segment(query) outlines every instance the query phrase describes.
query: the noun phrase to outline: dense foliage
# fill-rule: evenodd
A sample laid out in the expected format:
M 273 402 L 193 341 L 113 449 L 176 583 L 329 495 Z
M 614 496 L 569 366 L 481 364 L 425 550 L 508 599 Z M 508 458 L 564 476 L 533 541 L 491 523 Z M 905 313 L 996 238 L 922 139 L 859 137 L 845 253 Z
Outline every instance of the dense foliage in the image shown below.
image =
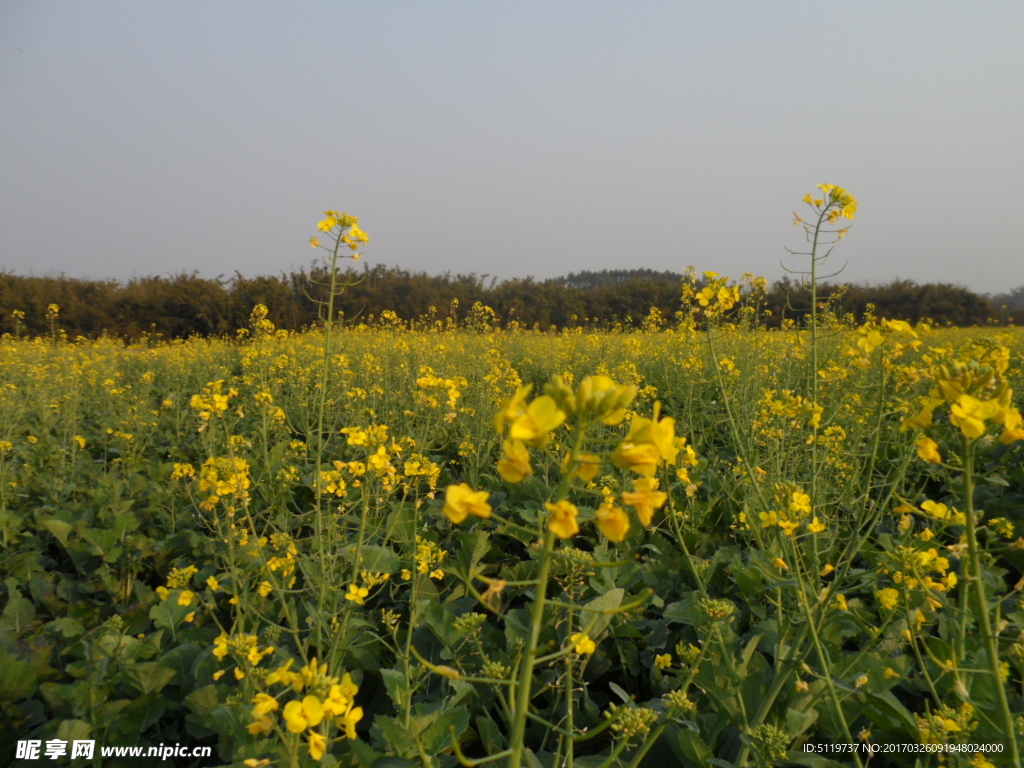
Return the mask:
M 501 752 L 508 743 L 506 682 L 527 644 L 540 552 L 532 545 L 574 434 L 559 427 L 516 477 L 517 454 L 495 433 L 492 418 L 524 383 L 539 394 L 553 372 L 569 383 L 600 373 L 638 393 L 620 427 L 601 425 L 593 435 L 613 445 L 658 402 L 685 446 L 656 472 L 666 496 L 635 507 L 620 544 L 595 526 L 603 500 L 616 505 L 643 477 L 593 443 L 594 473 L 570 488 L 581 531 L 555 548 L 548 599 L 610 611 L 560 610 L 539 636 L 542 651 L 571 649 L 538 667 L 536 711 L 524 739 L 543 766 L 567 743 L 543 721 L 580 735 L 610 721 L 627 724 L 576 744 L 576 764 L 594 767 L 621 744 L 624 761 L 653 736 L 649 764 L 708 765 L 712 756 L 740 764 L 782 749 L 799 762 L 804 744 L 869 739 L 874 743 L 997 742 L 1001 736 L 965 560 L 959 431 L 939 406 L 931 430 L 942 465 L 919 459 L 915 431 L 899 431 L 930 389 L 928 357 L 965 344 L 976 358 L 1002 348 L 962 332 L 920 333 L 925 344 L 915 352 L 905 331 L 833 328 L 822 353 L 820 415 L 805 397 L 806 335 L 724 328 L 706 332 L 414 332 L 378 325 L 342 333 L 327 352 L 323 332 L 277 333 L 259 314 L 248 340 L 136 345 L 4 340 L 0 381 L 0 508 L 5 594 L 0 630 L 0 693 L 5 745 L 25 736 L 93 737 L 109 744 L 215 743 L 223 763 L 276 756 L 307 763 L 320 732 L 333 739 L 326 749 L 345 765 L 450 765 L 454 738 L 469 757 Z M 1022 574 L 1023 443 L 1003 445 L 989 436 L 978 445 L 976 504 L 981 509 L 984 576 L 1019 717 L 1024 614 L 1013 586 Z M 286 704 L 329 692 L 347 672 L 358 690 L 345 704 L 355 741 L 321 727 L 289 731 Z M 445 516 L 446 485 L 478 489 L 509 526 L 470 515 L 457 527 Z M 1019 385 L 1024 338 L 1017 331 L 1000 339 L 1013 350 L 1006 373 Z M 807 452 L 811 438 L 819 444 L 816 486 Z M 846 722 L 832 709 L 829 680 Z M 570 687 L 575 719 L 564 719 Z M 812 652 L 811 625 L 825 656 Z M 316 428 L 321 395 L 327 420 Z
M 671 321 L 650 306 L 640 328 L 529 330 L 475 301 L 463 317 L 408 322 L 391 310 L 343 324 L 335 317 L 349 286 L 337 266 L 369 240 L 353 216 L 328 210 L 320 223 L 327 276 L 322 326 L 296 333 L 276 327 L 274 311 L 259 303 L 233 338 L 67 340 L 61 306 L 46 306 L 47 336 L 0 338 L 0 538 L 3 584 L 0 624 L 0 739 L 37 739 L 58 757 L 66 742 L 93 738 L 101 745 L 208 744 L 220 765 L 265 766 L 587 768 L 806 766 L 1020 766 L 1024 731 L 1024 420 L 1013 396 L 1022 384 L 1024 337 L 1018 329 L 944 329 L 866 314 L 858 323 L 815 278 L 858 206 L 844 188 L 820 184 L 821 196 L 808 195 L 809 314 L 773 327 L 766 280 L 685 273 Z M 572 278 L 592 292 L 622 284 L 612 275 Z M 98 752 L 94 765 L 132 763 Z
M 50 332 L 45 309 L 51 302 L 61 307 L 61 327 L 73 338 L 79 335 L 95 338 L 104 333 L 117 338 L 139 339 L 144 333 L 165 338 L 228 334 L 245 327 L 252 307 L 259 303 L 268 306 L 279 328 L 297 330 L 317 324 L 329 277 L 321 265 L 279 276 L 246 277 L 240 274 L 229 280 L 204 278 L 194 274 L 139 278 L 123 283 L 59 277 L 27 277 L 0 273 L 0 332 L 37 334 Z M 682 274 L 639 269 L 573 273 L 553 280 L 516 279 L 500 282 L 475 275 L 433 276 L 378 265 L 347 269 L 342 279 L 351 285 L 336 303 L 346 319 L 365 320 L 390 310 L 406 321 L 464 320 L 476 302 L 493 309 L 493 322 L 501 327 L 541 328 L 639 326 L 655 306 L 667 327 L 676 323 Z M 861 321 L 870 310 L 889 318 L 963 326 L 1006 323 L 1024 316 L 1024 291 L 988 298 L 953 285 L 896 281 L 884 285 L 820 286 L 824 295 L 843 295 L 837 309 Z M 766 325 L 779 328 L 786 320 L 803 321 L 809 308 L 809 296 L 796 280 L 776 281 L 765 298 Z M 24 318 L 12 317 L 11 311 L 23 312 Z

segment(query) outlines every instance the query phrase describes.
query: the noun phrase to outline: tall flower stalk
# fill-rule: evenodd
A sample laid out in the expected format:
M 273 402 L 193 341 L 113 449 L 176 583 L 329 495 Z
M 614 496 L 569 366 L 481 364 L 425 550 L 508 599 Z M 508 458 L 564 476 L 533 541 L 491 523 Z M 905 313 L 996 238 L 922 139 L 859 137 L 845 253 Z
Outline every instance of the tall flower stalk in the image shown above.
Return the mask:
M 315 476 L 316 480 L 315 509 L 315 529 L 321 577 L 327 573 L 327 545 L 324 527 L 324 505 L 322 483 L 326 438 L 324 427 L 325 411 L 331 366 L 332 345 L 335 328 L 335 301 L 348 285 L 340 280 L 338 270 L 339 259 L 348 258 L 357 261 L 360 256 L 358 249 L 369 241 L 369 237 L 358 225 L 358 217 L 330 210 L 323 212 L 326 218 L 317 223 L 318 230 L 333 242 L 329 245 L 322 245 L 316 235 L 310 238 L 310 247 L 324 249 L 328 254 L 323 261 L 328 270 L 327 299 L 317 302 L 325 310 L 324 323 L 324 344 L 323 361 L 316 408 L 316 437 Z M 318 594 L 318 608 L 322 616 L 329 586 L 329 579 L 320 578 Z M 318 622 L 316 646 L 323 648 L 322 628 Z

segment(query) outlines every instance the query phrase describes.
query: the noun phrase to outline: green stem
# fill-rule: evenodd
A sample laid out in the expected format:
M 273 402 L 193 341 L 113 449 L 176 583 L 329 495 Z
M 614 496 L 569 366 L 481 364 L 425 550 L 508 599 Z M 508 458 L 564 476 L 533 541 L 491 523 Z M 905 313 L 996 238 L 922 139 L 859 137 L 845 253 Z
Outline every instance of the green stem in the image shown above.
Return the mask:
M 521 665 L 516 689 L 515 716 L 510 737 L 510 753 L 508 763 L 509 768 L 520 768 L 527 717 L 531 696 L 531 692 L 540 634 L 543 623 L 547 586 L 555 539 L 554 533 L 549 527 L 545 534 L 543 549 L 540 558 L 540 569 L 531 618 L 530 636 Z
M 324 430 L 324 415 L 329 377 L 333 328 L 334 304 L 337 282 L 337 263 L 341 241 L 340 234 L 336 239 L 331 258 L 329 292 L 327 304 L 327 316 L 325 320 L 325 335 L 323 364 L 317 408 L 317 447 L 315 465 L 314 485 L 316 490 L 315 499 L 315 533 L 317 541 L 319 566 L 318 616 L 323 616 L 329 579 L 327 577 L 327 561 L 324 531 L 323 496 L 321 485 L 325 443 Z M 317 645 L 318 651 L 323 648 L 322 622 L 318 621 L 316 625 Z M 354 565 L 358 570 L 358 562 Z
M 818 657 L 819 663 L 822 667 L 823 677 L 835 715 L 841 727 L 847 743 L 854 743 L 848 724 L 843 713 L 841 704 L 832 677 L 831 666 L 820 640 L 815 622 L 805 598 L 801 596 L 800 602 L 803 607 L 811 634 L 812 643 Z M 854 752 L 853 758 L 857 768 L 862 768 L 862 764 L 858 755 Z
M 965 437 L 962 442 L 964 465 L 964 496 L 968 553 L 971 570 L 971 579 L 973 583 L 982 638 L 997 698 L 998 707 L 1009 748 L 1009 754 L 1014 768 L 1021 768 L 1021 764 L 1014 723 L 1002 678 L 996 639 L 992 631 L 976 533 L 976 522 L 973 504 L 974 481 L 973 476 L 974 454 L 974 442 Z

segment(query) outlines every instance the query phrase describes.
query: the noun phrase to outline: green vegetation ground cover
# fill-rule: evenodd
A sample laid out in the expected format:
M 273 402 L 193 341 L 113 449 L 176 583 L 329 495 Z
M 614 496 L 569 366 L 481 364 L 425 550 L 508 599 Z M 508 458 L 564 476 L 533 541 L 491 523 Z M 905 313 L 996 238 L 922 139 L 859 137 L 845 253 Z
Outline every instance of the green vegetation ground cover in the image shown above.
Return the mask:
M 393 314 L 361 327 L 336 324 L 301 334 L 279 331 L 261 306 L 240 338 L 125 345 L 109 340 L 65 342 L 55 328 L 50 338 L 0 340 L 0 544 L 3 548 L 3 606 L 0 610 L 0 728 L 3 740 L 92 738 L 103 744 L 211 743 L 217 765 L 520 766 L 1013 765 L 1024 717 L 1024 529 L 1024 431 L 1012 395 L 1022 387 L 1022 331 L 940 330 L 877 319 L 855 326 L 822 309 L 814 330 L 767 331 L 759 322 L 760 283 L 735 284 L 710 272 L 683 287 L 683 322 L 666 332 L 655 317 L 643 331 L 496 331 L 483 313 L 469 326 L 411 330 Z M 846 745 L 856 752 L 808 751 L 808 745 Z M 340 243 L 353 229 L 339 216 L 334 230 Z

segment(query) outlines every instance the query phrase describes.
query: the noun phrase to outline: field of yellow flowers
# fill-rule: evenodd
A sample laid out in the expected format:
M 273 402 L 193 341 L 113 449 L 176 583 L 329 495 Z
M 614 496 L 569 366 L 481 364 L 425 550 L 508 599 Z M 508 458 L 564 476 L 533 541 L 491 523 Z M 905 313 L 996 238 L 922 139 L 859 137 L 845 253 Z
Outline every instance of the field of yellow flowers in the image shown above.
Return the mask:
M 389 314 L 371 323 L 281 333 L 261 306 L 239 338 L 133 344 L 60 338 L 0 340 L 0 529 L 4 583 L 0 624 L 0 741 L 90 738 L 102 744 L 212 744 L 216 765 L 349 766 L 353 768 L 733 766 L 1017 766 L 1024 723 L 1024 426 L 1013 399 L 1024 383 L 1024 331 L 931 329 L 876 318 L 858 326 L 822 311 L 813 330 L 759 328 L 756 279 L 737 284 L 709 272 L 683 286 L 680 320 L 671 330 L 542 332 L 492 327 L 486 308 L 476 307 L 465 324 L 408 325 Z M 327 233 L 349 248 L 364 242 L 355 220 L 329 211 Z

